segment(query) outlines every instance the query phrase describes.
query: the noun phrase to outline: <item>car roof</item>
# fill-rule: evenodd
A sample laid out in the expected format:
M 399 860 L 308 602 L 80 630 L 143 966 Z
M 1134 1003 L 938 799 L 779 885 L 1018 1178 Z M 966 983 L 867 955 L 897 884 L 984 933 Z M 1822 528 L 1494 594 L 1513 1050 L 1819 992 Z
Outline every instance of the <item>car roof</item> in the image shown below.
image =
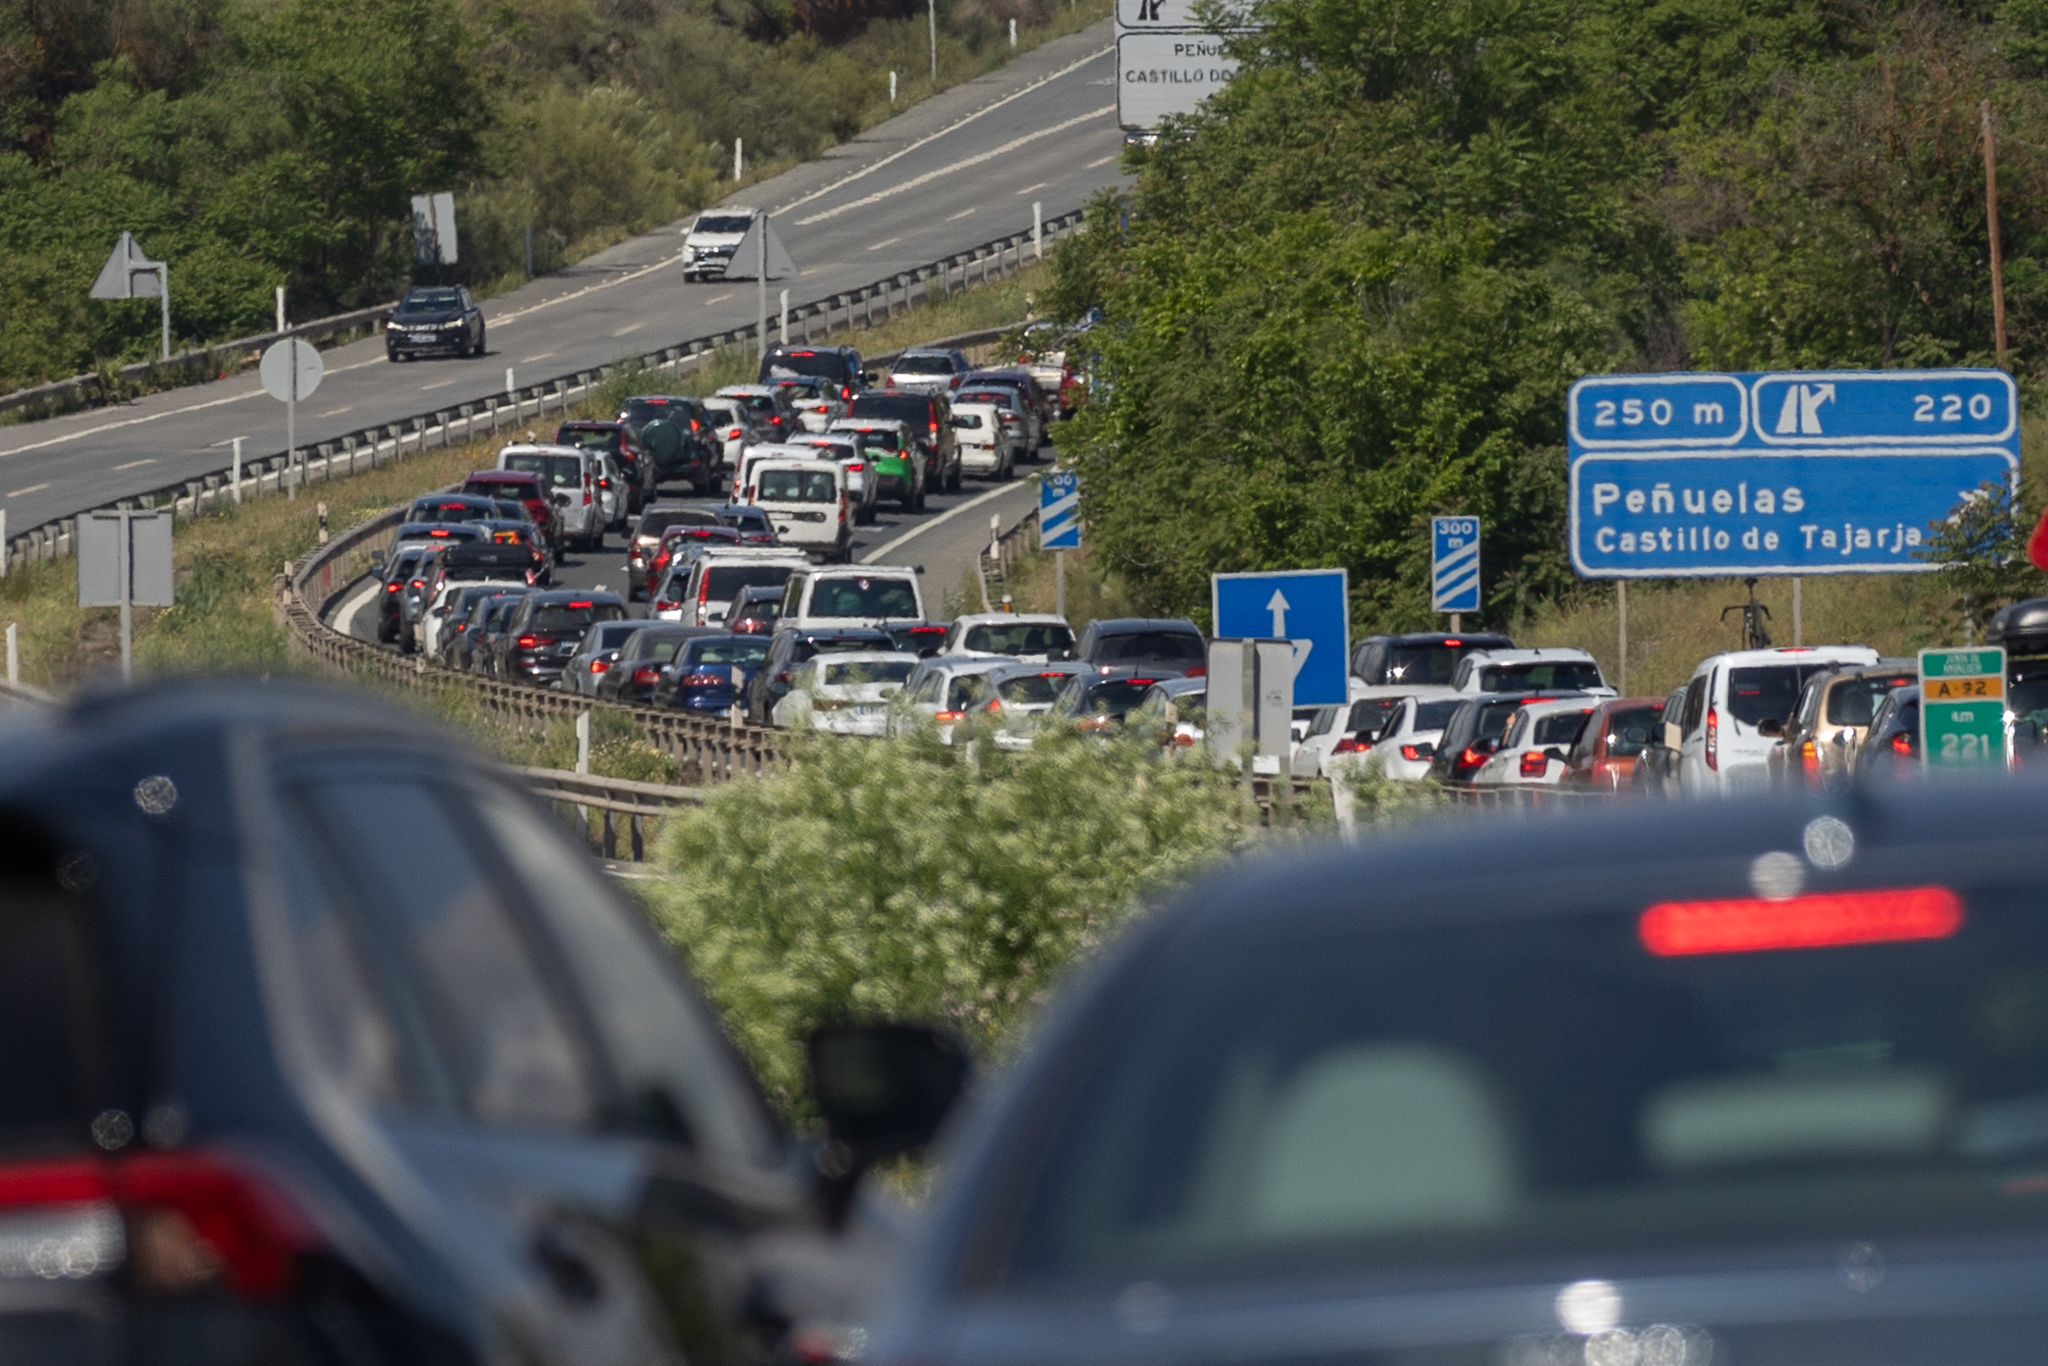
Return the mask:
M 951 676 L 986 673 L 1024 662 L 1014 658 L 1005 656 L 972 658 L 963 658 L 951 656 L 938 656 L 921 661 L 921 667 L 935 673 Z
M 1716 666 L 1741 667 L 1780 663 L 1784 664 L 1844 662 L 1858 664 L 1875 663 L 1876 651 L 1870 647 L 1857 645 L 1834 645 L 1830 646 L 1788 646 L 1727 652 L 1707 657 L 1693 671 L 1694 677 Z
M 623 600 L 616 594 L 605 590 L 552 588 L 536 591 L 532 595 L 539 605 L 554 605 L 567 602 L 588 600 L 594 603 L 623 605 Z
M 1379 643 L 1408 647 L 1443 644 L 1455 641 L 1482 649 L 1504 649 L 1513 648 L 1510 636 L 1498 633 L 1476 632 L 1453 633 L 1431 632 L 1372 635 L 1366 638 L 1360 645 Z
M 1109 619 L 1098 619 L 1091 624 L 1091 629 L 1100 634 L 1132 634 L 1155 631 L 1169 631 L 1201 635 L 1200 630 L 1188 619 L 1148 618 L 1113 618 Z
M 1475 650 L 1466 654 L 1461 664 L 1509 663 L 1538 662 L 1568 659 L 1590 661 L 1594 658 L 1589 651 L 1579 647 L 1557 647 L 1527 647 Z
M 974 625 L 991 624 L 1068 625 L 1065 618 L 1053 613 L 1011 613 L 991 612 L 983 613 L 963 614 L 955 618 L 951 625 L 955 628 Z
M 1088 667 L 1067 661 L 1039 662 L 998 660 L 999 667 L 990 672 L 994 675 L 1003 677 L 1034 676 L 1053 674 L 1068 677 L 1078 672 L 1088 671 Z
M 584 448 L 549 442 L 513 442 L 500 449 L 500 457 L 509 454 L 539 454 L 583 458 L 597 454 Z

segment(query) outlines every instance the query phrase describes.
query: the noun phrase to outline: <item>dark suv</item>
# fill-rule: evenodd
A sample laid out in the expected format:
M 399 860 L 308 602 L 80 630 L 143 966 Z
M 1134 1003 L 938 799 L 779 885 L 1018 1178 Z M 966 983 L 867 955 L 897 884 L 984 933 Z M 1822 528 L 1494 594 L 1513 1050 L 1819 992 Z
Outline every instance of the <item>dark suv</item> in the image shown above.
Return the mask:
M 486 350 L 484 317 L 481 310 L 464 286 L 414 288 L 406 295 L 386 321 L 387 360 L 395 362 L 434 352 L 459 356 L 482 356 Z
M 618 419 L 627 425 L 652 458 L 655 483 L 687 482 L 700 493 L 709 491 L 723 462 L 723 443 L 713 435 L 713 424 L 698 399 L 679 396 L 643 395 L 626 399 Z
M 489 671 L 499 678 L 547 686 L 558 679 L 586 631 L 594 622 L 623 619 L 627 614 L 625 603 L 615 594 L 576 589 L 556 589 L 529 594 L 499 633 L 493 634 L 494 667 Z
M 430 1366 L 795 1362 L 790 1332 L 860 1323 L 849 1239 L 831 1230 L 847 1206 L 806 1149 L 790 1138 L 671 953 L 553 818 L 457 741 L 356 694 L 299 684 L 206 681 L 94 699 L 12 721 L 0 748 L 0 1285 L 0 1360 L 25 1366 Z
M 1197 677 L 1205 676 L 1207 643 L 1199 629 L 1185 619 L 1122 618 L 1094 620 L 1085 629 L 1071 657 L 1101 670 L 1122 669 Z
M 1354 648 L 1350 668 L 1351 677 L 1366 685 L 1449 685 L 1463 656 L 1470 652 L 1515 649 L 1509 636 L 1491 633 L 1408 633 L 1370 636 Z
M 925 455 L 927 485 L 934 490 L 959 491 L 963 475 L 956 434 L 952 426 L 950 401 L 944 393 L 892 389 L 865 392 L 855 397 L 849 416 L 854 419 L 891 419 L 904 422 L 922 447 Z
M 653 499 L 657 485 L 656 463 L 633 429 L 623 421 L 576 420 L 559 424 L 554 440 L 555 444 L 605 451 L 613 457 L 627 483 L 628 515 L 636 515 Z

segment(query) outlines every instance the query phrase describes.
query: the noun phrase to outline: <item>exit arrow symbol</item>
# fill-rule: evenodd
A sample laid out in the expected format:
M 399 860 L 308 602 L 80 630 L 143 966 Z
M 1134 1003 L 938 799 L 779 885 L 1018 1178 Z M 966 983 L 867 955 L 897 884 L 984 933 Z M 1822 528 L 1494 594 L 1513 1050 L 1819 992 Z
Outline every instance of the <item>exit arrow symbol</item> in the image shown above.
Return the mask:
M 1286 638 L 1286 616 L 1291 606 L 1281 590 L 1276 589 L 1265 606 L 1272 616 L 1272 637 L 1279 638 Z

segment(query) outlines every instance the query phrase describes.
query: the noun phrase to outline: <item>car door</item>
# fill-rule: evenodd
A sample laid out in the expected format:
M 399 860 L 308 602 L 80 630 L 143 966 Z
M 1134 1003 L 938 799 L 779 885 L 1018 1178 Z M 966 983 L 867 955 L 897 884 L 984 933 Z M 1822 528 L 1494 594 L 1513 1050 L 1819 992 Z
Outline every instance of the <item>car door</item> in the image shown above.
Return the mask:
M 1705 761 L 1705 717 L 1708 693 L 1715 670 L 1706 670 L 1696 675 L 1687 686 L 1681 718 L 1677 776 L 1682 789 L 1688 791 L 1702 790 L 1707 784 L 1708 778 Z

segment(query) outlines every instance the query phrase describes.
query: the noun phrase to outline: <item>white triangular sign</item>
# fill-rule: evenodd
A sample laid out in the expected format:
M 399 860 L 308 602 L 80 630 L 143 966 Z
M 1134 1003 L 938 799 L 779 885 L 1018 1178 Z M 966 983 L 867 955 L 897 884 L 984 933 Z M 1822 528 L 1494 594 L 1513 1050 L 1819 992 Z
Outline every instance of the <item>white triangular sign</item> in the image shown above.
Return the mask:
M 779 280 L 792 277 L 797 273 L 792 261 L 765 214 L 756 214 L 743 238 L 736 246 L 725 273 L 726 279 L 757 279 Z M 762 236 L 765 232 L 765 270 L 761 270 Z

